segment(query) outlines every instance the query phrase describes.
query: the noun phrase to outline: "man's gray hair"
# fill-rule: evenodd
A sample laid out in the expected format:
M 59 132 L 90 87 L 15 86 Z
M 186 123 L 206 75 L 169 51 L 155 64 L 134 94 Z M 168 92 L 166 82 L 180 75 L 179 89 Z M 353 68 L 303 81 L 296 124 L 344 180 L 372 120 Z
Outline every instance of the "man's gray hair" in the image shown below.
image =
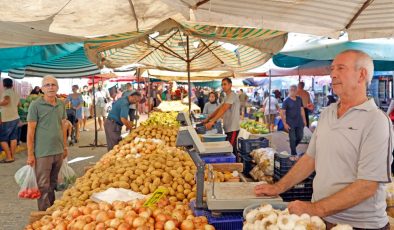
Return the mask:
M 372 58 L 366 53 L 362 51 L 353 49 L 348 49 L 350 50 L 346 50 L 340 53 L 341 54 L 351 53 L 356 55 L 356 61 L 355 66 L 356 70 L 359 70 L 361 68 L 365 68 L 367 72 L 367 78 L 366 80 L 367 86 L 370 85 L 371 82 L 373 77 L 374 70 L 374 66 Z
M 56 81 L 57 86 L 58 86 L 58 82 L 56 78 L 52 75 L 47 75 L 43 77 L 42 82 L 42 86 L 44 86 L 44 83 L 48 80 L 52 80 Z
M 297 85 L 292 85 L 288 88 L 291 90 L 292 89 L 297 90 L 298 86 L 297 88 Z

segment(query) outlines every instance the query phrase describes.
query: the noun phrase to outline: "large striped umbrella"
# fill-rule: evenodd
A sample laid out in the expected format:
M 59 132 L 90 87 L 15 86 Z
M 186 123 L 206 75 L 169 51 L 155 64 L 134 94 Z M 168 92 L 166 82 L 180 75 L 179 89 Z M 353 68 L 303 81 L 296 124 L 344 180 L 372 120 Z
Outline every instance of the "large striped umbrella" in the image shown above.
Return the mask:
M 271 56 L 281 50 L 285 43 L 287 38 L 287 33 L 279 31 L 264 29 L 225 27 L 186 23 L 181 23 L 169 18 L 148 31 L 126 33 L 91 39 L 85 42 L 85 48 L 89 58 L 100 66 L 105 66 L 114 68 L 135 63 L 143 64 L 149 68 L 155 68 L 164 70 L 188 72 L 189 90 L 190 88 L 190 72 L 201 71 L 216 69 L 225 69 L 233 71 L 241 71 L 251 69 L 261 65 L 271 58 Z
M 274 30 L 256 29 L 251 28 L 225 27 L 214 26 L 186 23 L 180 23 L 169 18 L 149 31 L 125 33 L 114 35 L 91 39 L 85 42 L 85 48 L 90 59 L 99 65 L 104 65 L 108 67 L 114 68 L 129 64 L 137 63 L 142 64 L 148 67 L 166 70 L 187 72 L 189 70 L 193 72 L 209 70 L 217 68 L 222 69 L 230 69 L 234 71 L 241 71 L 254 68 L 266 62 L 272 55 L 276 53 L 284 46 L 287 37 L 287 33 Z M 187 68 L 186 62 L 190 64 L 190 69 Z

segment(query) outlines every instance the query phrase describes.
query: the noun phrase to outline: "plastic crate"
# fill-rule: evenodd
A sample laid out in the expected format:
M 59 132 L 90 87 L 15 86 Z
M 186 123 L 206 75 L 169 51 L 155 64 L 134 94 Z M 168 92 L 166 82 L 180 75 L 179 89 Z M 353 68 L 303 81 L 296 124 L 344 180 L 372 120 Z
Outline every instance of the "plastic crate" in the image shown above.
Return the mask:
M 249 174 L 252 169 L 256 166 L 255 162 L 254 162 L 252 157 L 248 155 L 241 155 L 241 160 L 243 164 L 243 174 L 246 176 L 250 177 L 250 175 Z
M 257 139 L 245 139 L 241 137 L 239 138 L 238 139 L 238 151 L 239 151 L 241 155 L 249 155 L 253 150 L 261 148 L 265 148 L 269 147 L 269 140 L 263 137 L 261 137 Z
M 236 162 L 236 158 L 234 154 L 231 153 L 230 155 L 220 155 L 202 156 L 200 155 L 201 160 L 205 162 L 206 163 L 234 163 Z
M 193 201 L 189 203 L 192 210 L 195 216 L 203 216 L 207 217 L 208 221 L 208 223 L 214 226 L 216 230 L 241 230 L 243 226 L 243 212 L 224 212 L 217 216 L 218 215 L 212 215 L 212 212 L 206 209 L 197 209 L 196 210 L 194 201 Z
M 288 155 L 284 155 L 279 153 L 276 153 L 274 156 L 274 176 L 279 179 L 285 176 L 296 163 L 298 161 Z M 315 175 L 315 173 L 312 173 L 309 177 L 309 179 L 313 179 Z M 301 154 L 298 159 L 303 155 Z
M 309 178 L 307 178 L 307 179 L 300 183 L 296 185 L 291 189 L 281 194 L 280 193 L 280 197 L 286 202 L 289 202 L 297 200 L 306 201 L 311 201 L 313 192 L 313 179 Z M 274 181 L 276 182 L 280 180 L 281 179 L 275 176 L 274 177 Z
M 297 161 L 292 158 L 291 156 L 285 155 L 278 153 L 277 152 L 274 156 L 274 173 L 275 177 L 279 178 L 279 179 L 286 175 L 288 171 L 292 168 Z

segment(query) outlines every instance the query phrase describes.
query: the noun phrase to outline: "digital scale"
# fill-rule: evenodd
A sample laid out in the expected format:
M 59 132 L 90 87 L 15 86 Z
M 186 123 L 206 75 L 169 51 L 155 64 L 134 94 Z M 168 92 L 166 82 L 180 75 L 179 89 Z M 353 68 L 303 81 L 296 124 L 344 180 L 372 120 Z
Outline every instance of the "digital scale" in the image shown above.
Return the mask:
M 195 130 L 192 126 L 183 126 L 185 127 L 180 127 L 178 133 L 176 143 L 177 147 L 183 146 L 184 147 L 193 147 L 192 149 L 201 155 L 229 155 L 233 153 L 233 147 L 230 142 L 226 141 L 212 142 L 202 142 L 200 138 Z

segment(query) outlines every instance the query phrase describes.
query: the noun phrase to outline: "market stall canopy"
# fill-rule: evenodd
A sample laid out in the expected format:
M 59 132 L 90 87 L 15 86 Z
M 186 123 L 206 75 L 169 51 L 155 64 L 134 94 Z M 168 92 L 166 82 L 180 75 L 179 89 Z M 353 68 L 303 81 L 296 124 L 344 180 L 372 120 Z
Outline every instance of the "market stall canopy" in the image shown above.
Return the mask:
M 148 77 L 154 77 L 154 78 L 166 81 L 187 81 L 188 79 L 187 72 L 179 72 L 167 71 L 152 69 L 151 69 L 144 71 L 143 76 Z M 204 71 L 200 72 L 191 72 L 191 76 L 190 77 L 192 81 L 192 82 L 201 81 L 210 81 L 218 79 L 222 79 L 226 77 L 230 77 L 230 78 L 234 76 L 232 72 L 226 71 Z
M 24 47 L 6 48 L 0 49 L 0 70 L 3 72 L 13 68 L 19 68 L 24 67 L 28 65 L 36 63 L 40 63 L 60 58 L 70 54 L 74 52 L 82 47 L 81 43 L 67 43 L 63 44 L 42 46 L 30 46 Z
M 142 30 L 150 28 L 164 20 L 171 17 L 180 20 L 184 20 L 183 16 L 171 7 L 159 0 L 140 0 L 136 1 L 128 0 L 92 0 L 88 1 L 82 0 L 1 0 L 1 8 L 0 21 L 17 22 L 34 30 L 37 30 L 83 37 L 86 36 L 100 36 L 125 32 Z M 24 27 L 20 30 L 15 30 L 16 34 L 24 31 Z
M 57 44 L 75 42 L 80 42 L 86 39 L 85 38 L 53 33 L 45 31 L 39 29 L 35 29 L 31 26 L 13 22 L 0 21 L 0 29 L 1 33 L 0 40 L 0 48 L 4 48 L 26 46 L 42 45 Z
M 319 39 L 302 45 L 302 46 L 287 50 L 283 50 L 278 54 L 274 55 L 273 60 L 274 64 L 280 67 L 290 68 L 310 63 L 316 60 L 333 60 L 337 54 L 344 50 L 353 49 L 364 51 L 370 55 L 374 61 L 375 70 L 380 71 L 389 71 L 394 70 L 394 39 L 372 39 L 353 41 L 341 41 L 333 39 Z
M 88 76 L 92 76 L 100 74 L 100 69 L 94 64 L 89 61 L 86 56 L 83 47 L 80 47 L 79 49 L 63 57 L 56 59 L 36 64 L 32 64 L 25 67 L 17 69 L 13 69 L 9 71 L 9 76 L 13 78 L 34 77 L 42 77 L 46 75 L 52 75 L 58 78 L 79 78 Z
M 271 78 L 271 89 L 287 89 L 292 85 L 294 85 L 298 83 L 298 76 L 289 76 L 287 77 L 279 77 Z M 256 86 L 268 88 L 270 83 L 270 79 L 268 78 L 248 78 L 244 80 L 243 79 L 243 84 L 250 86 L 253 86 L 258 87 Z
M 212 26 L 178 22 L 172 19 L 168 19 L 149 30 L 142 32 L 133 32 L 114 35 L 91 39 L 85 42 L 85 48 L 90 59 L 99 65 L 114 68 L 120 67 L 124 65 L 136 63 L 142 64 L 149 68 L 155 68 L 165 70 L 187 72 L 187 49 L 189 46 L 190 62 L 190 72 L 209 70 L 217 68 L 222 69 L 229 69 L 237 71 L 251 69 L 264 63 L 274 54 L 284 47 L 288 33 L 273 30 Z M 232 45 L 228 43 L 238 44 Z
M 277 76 L 321 76 L 330 75 L 331 69 L 330 71 L 331 61 L 311 61 L 311 62 L 298 66 L 290 68 L 279 68 L 281 67 L 272 68 L 269 72 L 265 73 L 266 77 L 270 75 L 274 77 Z M 257 75 L 252 75 L 255 76 Z
M 291 32 L 307 33 L 312 34 L 333 37 L 338 37 L 342 31 L 348 32 L 350 40 L 367 38 L 394 37 L 394 2 L 390 0 L 354 0 L 350 1 L 336 0 L 325 1 L 317 0 L 241 0 L 162 0 L 182 13 L 185 17 L 198 22 L 208 22 L 229 25 L 259 27 Z

